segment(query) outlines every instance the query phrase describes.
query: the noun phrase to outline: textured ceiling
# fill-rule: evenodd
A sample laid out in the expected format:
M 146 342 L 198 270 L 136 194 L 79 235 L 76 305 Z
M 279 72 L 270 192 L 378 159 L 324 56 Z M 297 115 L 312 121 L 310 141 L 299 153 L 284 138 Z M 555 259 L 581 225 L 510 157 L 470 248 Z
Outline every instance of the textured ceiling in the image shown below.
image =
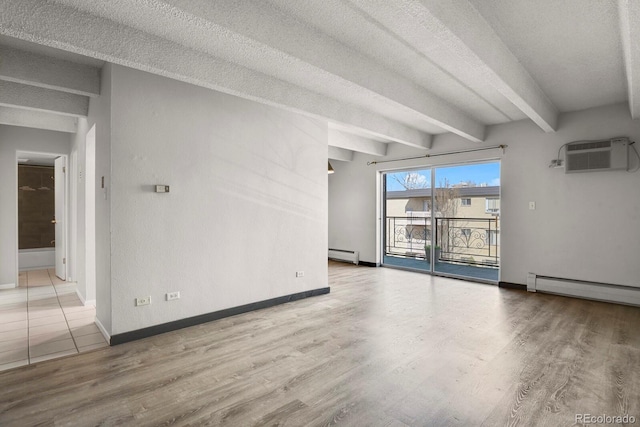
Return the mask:
M 627 100 L 617 2 L 613 0 L 586 1 L 582 0 L 537 0 L 533 2 L 529 0 L 471 0 L 495 31 L 524 66 L 559 110 L 563 112 L 580 110 L 596 106 L 621 102 Z
M 487 124 L 492 124 L 525 118 L 524 114 L 517 109 L 514 105 L 487 84 L 481 84 L 471 89 L 464 83 L 469 81 L 468 76 L 473 74 L 473 70 L 463 70 L 456 76 L 451 74 L 387 28 L 369 16 L 355 5 L 339 0 L 296 2 L 285 0 L 267 0 L 284 10 L 323 32 L 332 36 L 354 49 L 361 52 L 399 74 L 415 82 L 443 99 L 457 99 L 465 100 L 458 105 L 461 110 L 473 117 Z
M 0 35 L 0 46 L 4 46 L 31 53 L 60 59 L 71 62 L 100 68 L 104 65 L 104 61 L 86 56 L 59 49 L 57 49 L 14 38 Z
M 101 67 L 105 60 L 326 119 L 333 124 L 329 144 L 345 150 L 344 146 L 363 147 L 368 137 L 372 144 L 362 152 L 382 153 L 380 142 L 395 142 L 429 149 L 433 134 L 452 132 L 477 143 L 484 139 L 485 126 L 529 118 L 547 132 L 554 132 L 558 113 L 627 101 L 638 103 L 640 51 L 634 42 L 640 14 L 634 0 L 459 0 L 450 3 L 437 0 L 216 0 L 57 0 L 45 2 L 34 0 L 3 0 L 0 4 L 0 51 L 13 54 L 11 68 L 0 62 L 0 79 L 29 86 L 32 72 L 21 79 L 16 70 L 27 69 L 19 62 L 36 54 L 85 65 L 78 73 Z M 35 77 L 36 96 L 51 97 L 52 90 L 78 94 L 78 87 L 65 88 L 62 78 Z M 15 95 L 9 98 L 0 93 L 0 104 L 4 109 L 19 108 L 51 113 L 52 100 L 21 105 Z M 57 63 L 55 72 L 60 74 L 67 65 Z M 30 53 L 22 57 L 15 53 L 16 49 Z M 30 122 L 20 113 L 20 123 Z M 89 90 L 83 95 L 96 96 Z

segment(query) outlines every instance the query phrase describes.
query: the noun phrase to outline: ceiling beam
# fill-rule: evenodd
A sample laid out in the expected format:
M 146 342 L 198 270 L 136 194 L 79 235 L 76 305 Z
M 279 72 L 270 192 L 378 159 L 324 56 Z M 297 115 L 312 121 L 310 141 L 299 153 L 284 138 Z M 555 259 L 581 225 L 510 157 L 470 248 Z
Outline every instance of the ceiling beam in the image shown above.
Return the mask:
M 439 64 L 453 75 L 463 67 L 472 68 L 477 74 L 477 78 L 488 82 L 546 132 L 554 132 L 557 125 L 558 111 L 526 70 L 470 2 L 466 0 L 460 0 L 453 2 L 443 2 L 439 0 L 401 0 L 390 2 L 363 0 L 347 0 L 408 43 L 435 63 Z
M 427 131 L 438 132 L 445 129 L 477 142 L 484 138 L 485 127 L 450 104 L 429 92 L 421 86 L 389 70 L 370 58 L 287 15 L 267 3 L 244 0 L 197 1 L 187 2 L 172 0 L 133 3 L 123 14 L 121 4 L 109 1 L 98 8 L 93 4 L 80 0 L 57 0 L 62 3 L 149 34 L 167 39 L 186 47 L 205 52 L 217 58 L 255 70 L 264 70 L 264 73 L 278 79 L 374 112 L 383 116 L 418 127 L 423 124 Z M 197 36 L 191 29 L 196 27 Z
M 328 158 L 332 160 L 345 161 L 349 162 L 353 160 L 354 156 L 354 152 L 352 151 L 337 147 L 329 146 L 328 149 Z
M 430 135 L 415 128 L 358 106 L 348 104 L 288 82 L 179 44 L 77 9 L 59 4 L 34 0 L 6 0 L 0 3 L 0 34 L 64 50 L 152 73 L 297 112 L 357 127 L 389 140 L 417 147 L 427 148 L 431 140 Z M 109 34 L 109 37 L 97 37 L 96 34 Z
M 296 19 L 277 10 L 267 3 L 244 0 L 230 0 L 185 2 L 180 0 L 165 0 L 160 3 L 170 4 L 173 8 L 157 5 L 157 11 L 143 10 L 144 16 L 154 12 L 157 19 L 171 19 L 178 33 L 184 26 L 192 25 L 194 19 L 199 22 L 202 30 L 208 33 L 204 39 L 211 43 L 198 45 L 211 53 L 220 54 L 220 43 L 227 44 L 225 58 L 252 68 L 268 66 L 274 73 L 286 76 L 292 69 L 298 69 L 303 77 L 301 84 L 308 84 L 315 91 L 331 86 L 341 87 L 342 97 L 349 98 L 353 92 L 353 102 L 362 102 L 371 106 L 370 99 L 375 98 L 418 119 L 477 142 L 483 141 L 485 130 L 484 125 L 469 117 L 460 110 L 412 81 L 397 74 L 360 52 L 340 43 L 331 37 Z M 88 4 L 80 0 L 61 0 L 75 4 Z M 237 49 L 238 36 L 244 38 L 241 49 Z M 190 39 L 177 37 L 176 42 L 189 43 Z M 144 30 L 153 31 L 155 27 L 145 25 Z M 141 23 L 139 19 L 127 22 L 134 25 Z M 182 22 L 175 20 L 176 15 L 182 17 Z
M 100 88 L 100 72 L 99 68 L 74 63 L 45 56 L 22 51 L 0 45 L 0 80 L 9 81 L 87 96 L 98 96 Z
M 63 92 L 17 83 L 0 80 L 0 105 L 4 106 L 56 113 L 66 115 L 80 117 L 86 117 L 88 113 L 89 98 L 84 96 Z
M 336 147 L 352 151 L 378 156 L 385 156 L 387 151 L 387 144 L 382 142 L 371 140 L 363 137 L 342 132 L 330 127 L 328 130 L 328 144 L 332 147 Z
M 619 0 L 618 5 L 623 53 L 627 83 L 628 96 L 630 112 L 633 119 L 640 119 L 640 46 L 637 41 L 640 39 L 640 28 L 637 27 L 640 22 L 640 3 L 633 0 Z
M 77 132 L 77 118 L 74 117 L 37 111 L 0 106 L 0 124 L 25 127 L 50 130 L 71 133 Z

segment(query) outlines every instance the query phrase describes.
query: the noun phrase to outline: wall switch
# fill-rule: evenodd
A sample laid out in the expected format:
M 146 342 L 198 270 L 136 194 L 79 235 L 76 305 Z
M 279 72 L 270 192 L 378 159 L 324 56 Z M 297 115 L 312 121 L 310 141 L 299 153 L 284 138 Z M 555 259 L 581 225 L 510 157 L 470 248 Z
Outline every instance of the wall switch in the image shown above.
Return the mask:
M 149 295 L 148 297 L 136 298 L 135 303 L 136 306 L 149 305 L 151 302 L 151 298 Z
M 296 276 L 297 278 L 301 277 L 304 277 L 304 271 L 298 271 L 296 272 Z
M 532 201 L 530 202 L 529 203 L 529 210 L 535 210 L 536 208 L 536 203 Z
M 176 292 L 170 292 L 166 294 L 166 300 L 168 301 L 175 300 L 180 298 L 180 292 L 178 291 L 174 291 Z

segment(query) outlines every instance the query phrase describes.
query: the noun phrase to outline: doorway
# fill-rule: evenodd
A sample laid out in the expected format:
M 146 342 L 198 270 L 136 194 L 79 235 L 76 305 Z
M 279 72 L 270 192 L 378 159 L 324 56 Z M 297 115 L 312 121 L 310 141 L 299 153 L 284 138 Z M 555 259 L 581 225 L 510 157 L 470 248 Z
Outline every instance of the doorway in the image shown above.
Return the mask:
M 18 184 L 18 271 L 49 269 L 53 268 L 57 277 L 61 280 L 67 280 L 67 205 L 66 200 L 68 183 L 66 178 L 67 160 L 66 155 L 60 155 L 49 153 L 17 152 Z
M 85 286 L 85 258 L 89 257 L 94 264 L 95 236 L 87 236 L 85 222 L 89 222 L 90 234 L 95 233 L 95 207 L 85 205 L 95 203 L 94 189 L 95 163 L 95 128 L 87 136 L 88 154 L 83 145 L 71 152 L 71 169 L 67 164 L 67 155 L 18 151 L 16 158 L 17 169 L 23 169 L 24 164 L 32 168 L 24 172 L 18 170 L 17 175 L 27 174 L 27 182 L 18 178 L 16 220 L 19 226 L 16 231 L 18 268 L 17 287 L 0 291 L 0 371 L 59 357 L 80 353 L 107 346 L 107 341 L 96 324 L 95 266 L 92 291 L 79 290 L 78 280 Z M 38 215 L 20 215 L 20 204 L 34 194 L 50 202 L 46 209 L 32 200 L 27 202 L 37 206 Z M 31 233 L 31 248 L 24 250 L 24 244 L 30 240 L 19 233 L 28 223 L 39 215 L 38 233 Z M 68 255 L 75 254 L 73 261 Z M 88 166 L 82 165 L 84 159 Z
M 496 161 L 487 162 L 386 172 L 382 174 L 383 186 L 383 251 L 382 258 L 384 266 L 415 270 L 444 276 L 455 277 L 496 284 L 499 280 L 500 262 L 500 163 Z

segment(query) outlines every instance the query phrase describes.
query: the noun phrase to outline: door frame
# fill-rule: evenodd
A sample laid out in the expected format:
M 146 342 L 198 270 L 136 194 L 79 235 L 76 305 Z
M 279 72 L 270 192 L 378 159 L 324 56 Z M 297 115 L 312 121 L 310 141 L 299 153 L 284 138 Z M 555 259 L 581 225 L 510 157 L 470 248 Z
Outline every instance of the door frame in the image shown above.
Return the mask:
M 380 266 L 390 268 L 400 269 L 428 274 L 434 276 L 438 276 L 464 280 L 494 285 L 498 284 L 502 277 L 503 267 L 501 263 L 498 270 L 498 281 L 496 282 L 470 277 L 440 272 L 435 270 L 435 251 L 431 251 L 430 270 L 423 270 L 405 267 L 396 266 L 384 263 L 384 256 L 386 252 L 386 205 L 386 184 L 387 174 L 399 172 L 406 172 L 424 170 L 428 169 L 431 180 L 432 191 L 431 192 L 431 206 L 435 207 L 435 193 L 433 190 L 435 184 L 436 173 L 436 169 L 460 166 L 465 166 L 492 163 L 499 163 L 500 179 L 502 176 L 502 157 L 490 157 L 487 158 L 456 162 L 448 162 L 417 165 L 401 168 L 382 169 L 377 171 L 377 181 L 380 185 L 380 189 L 377 193 L 379 198 L 377 209 L 380 214 L 381 232 L 377 239 L 378 248 L 377 252 L 380 259 Z M 432 239 L 432 244 L 435 245 L 436 234 L 435 223 L 435 212 L 433 208 L 431 209 Z M 501 182 L 500 189 L 499 199 L 502 200 L 502 184 Z M 503 217 L 502 204 L 501 209 L 500 216 Z
M 23 158 L 27 158 L 31 155 L 49 157 L 53 159 L 60 157 L 64 157 L 68 170 L 69 156 L 67 153 L 25 150 L 17 149 L 15 153 L 15 159 L 14 163 L 15 167 L 15 180 L 16 184 L 15 193 L 16 207 L 15 216 L 16 232 L 15 236 L 16 246 L 15 260 L 16 266 L 16 287 L 19 286 L 20 265 L 19 262 L 19 232 L 18 227 L 19 221 L 18 202 L 18 188 L 17 184 L 18 180 L 18 167 L 19 159 Z M 67 222 L 69 219 L 69 184 L 68 173 L 65 173 L 64 185 L 65 197 L 65 204 L 64 208 L 66 220 Z M 65 227 L 64 236 L 65 241 L 64 256 L 67 260 L 67 275 L 68 277 L 69 253 L 69 238 L 68 234 L 70 228 L 67 223 Z
M 433 255 L 431 256 L 430 265 L 430 270 L 423 270 L 406 267 L 400 267 L 384 263 L 384 258 L 386 251 L 387 227 L 387 205 L 386 201 L 387 195 L 386 185 L 387 181 L 387 175 L 398 172 L 405 172 L 429 170 L 429 177 L 433 186 L 434 171 L 437 165 L 422 165 L 420 166 L 413 166 L 405 168 L 387 169 L 378 171 L 378 182 L 380 182 L 381 191 L 378 192 L 380 198 L 378 205 L 381 218 L 381 233 L 377 240 L 379 247 L 378 252 L 380 259 L 380 266 L 401 269 L 434 275 L 433 264 Z M 430 219 L 433 229 L 434 219 L 434 213 L 432 208 Z M 432 190 L 431 201 L 433 207 L 433 192 Z M 432 229 L 432 239 L 434 235 Z
M 54 170 L 55 206 L 55 225 L 58 226 L 59 222 L 59 218 L 57 217 L 58 207 L 61 207 L 62 219 L 62 224 L 59 228 L 59 236 L 56 232 L 55 241 L 55 273 L 58 278 L 62 280 L 67 281 L 69 277 L 68 272 L 69 268 L 68 257 L 69 248 L 68 241 L 68 235 L 70 228 L 68 222 L 69 221 L 68 194 L 68 156 L 59 156 L 55 158 Z M 64 183 L 62 190 L 56 182 L 61 177 Z M 59 205 L 58 194 L 63 199 L 62 206 Z M 61 237 L 62 242 L 58 242 L 58 237 Z M 61 243 L 62 248 L 57 244 Z M 61 166 L 62 170 L 58 171 Z

